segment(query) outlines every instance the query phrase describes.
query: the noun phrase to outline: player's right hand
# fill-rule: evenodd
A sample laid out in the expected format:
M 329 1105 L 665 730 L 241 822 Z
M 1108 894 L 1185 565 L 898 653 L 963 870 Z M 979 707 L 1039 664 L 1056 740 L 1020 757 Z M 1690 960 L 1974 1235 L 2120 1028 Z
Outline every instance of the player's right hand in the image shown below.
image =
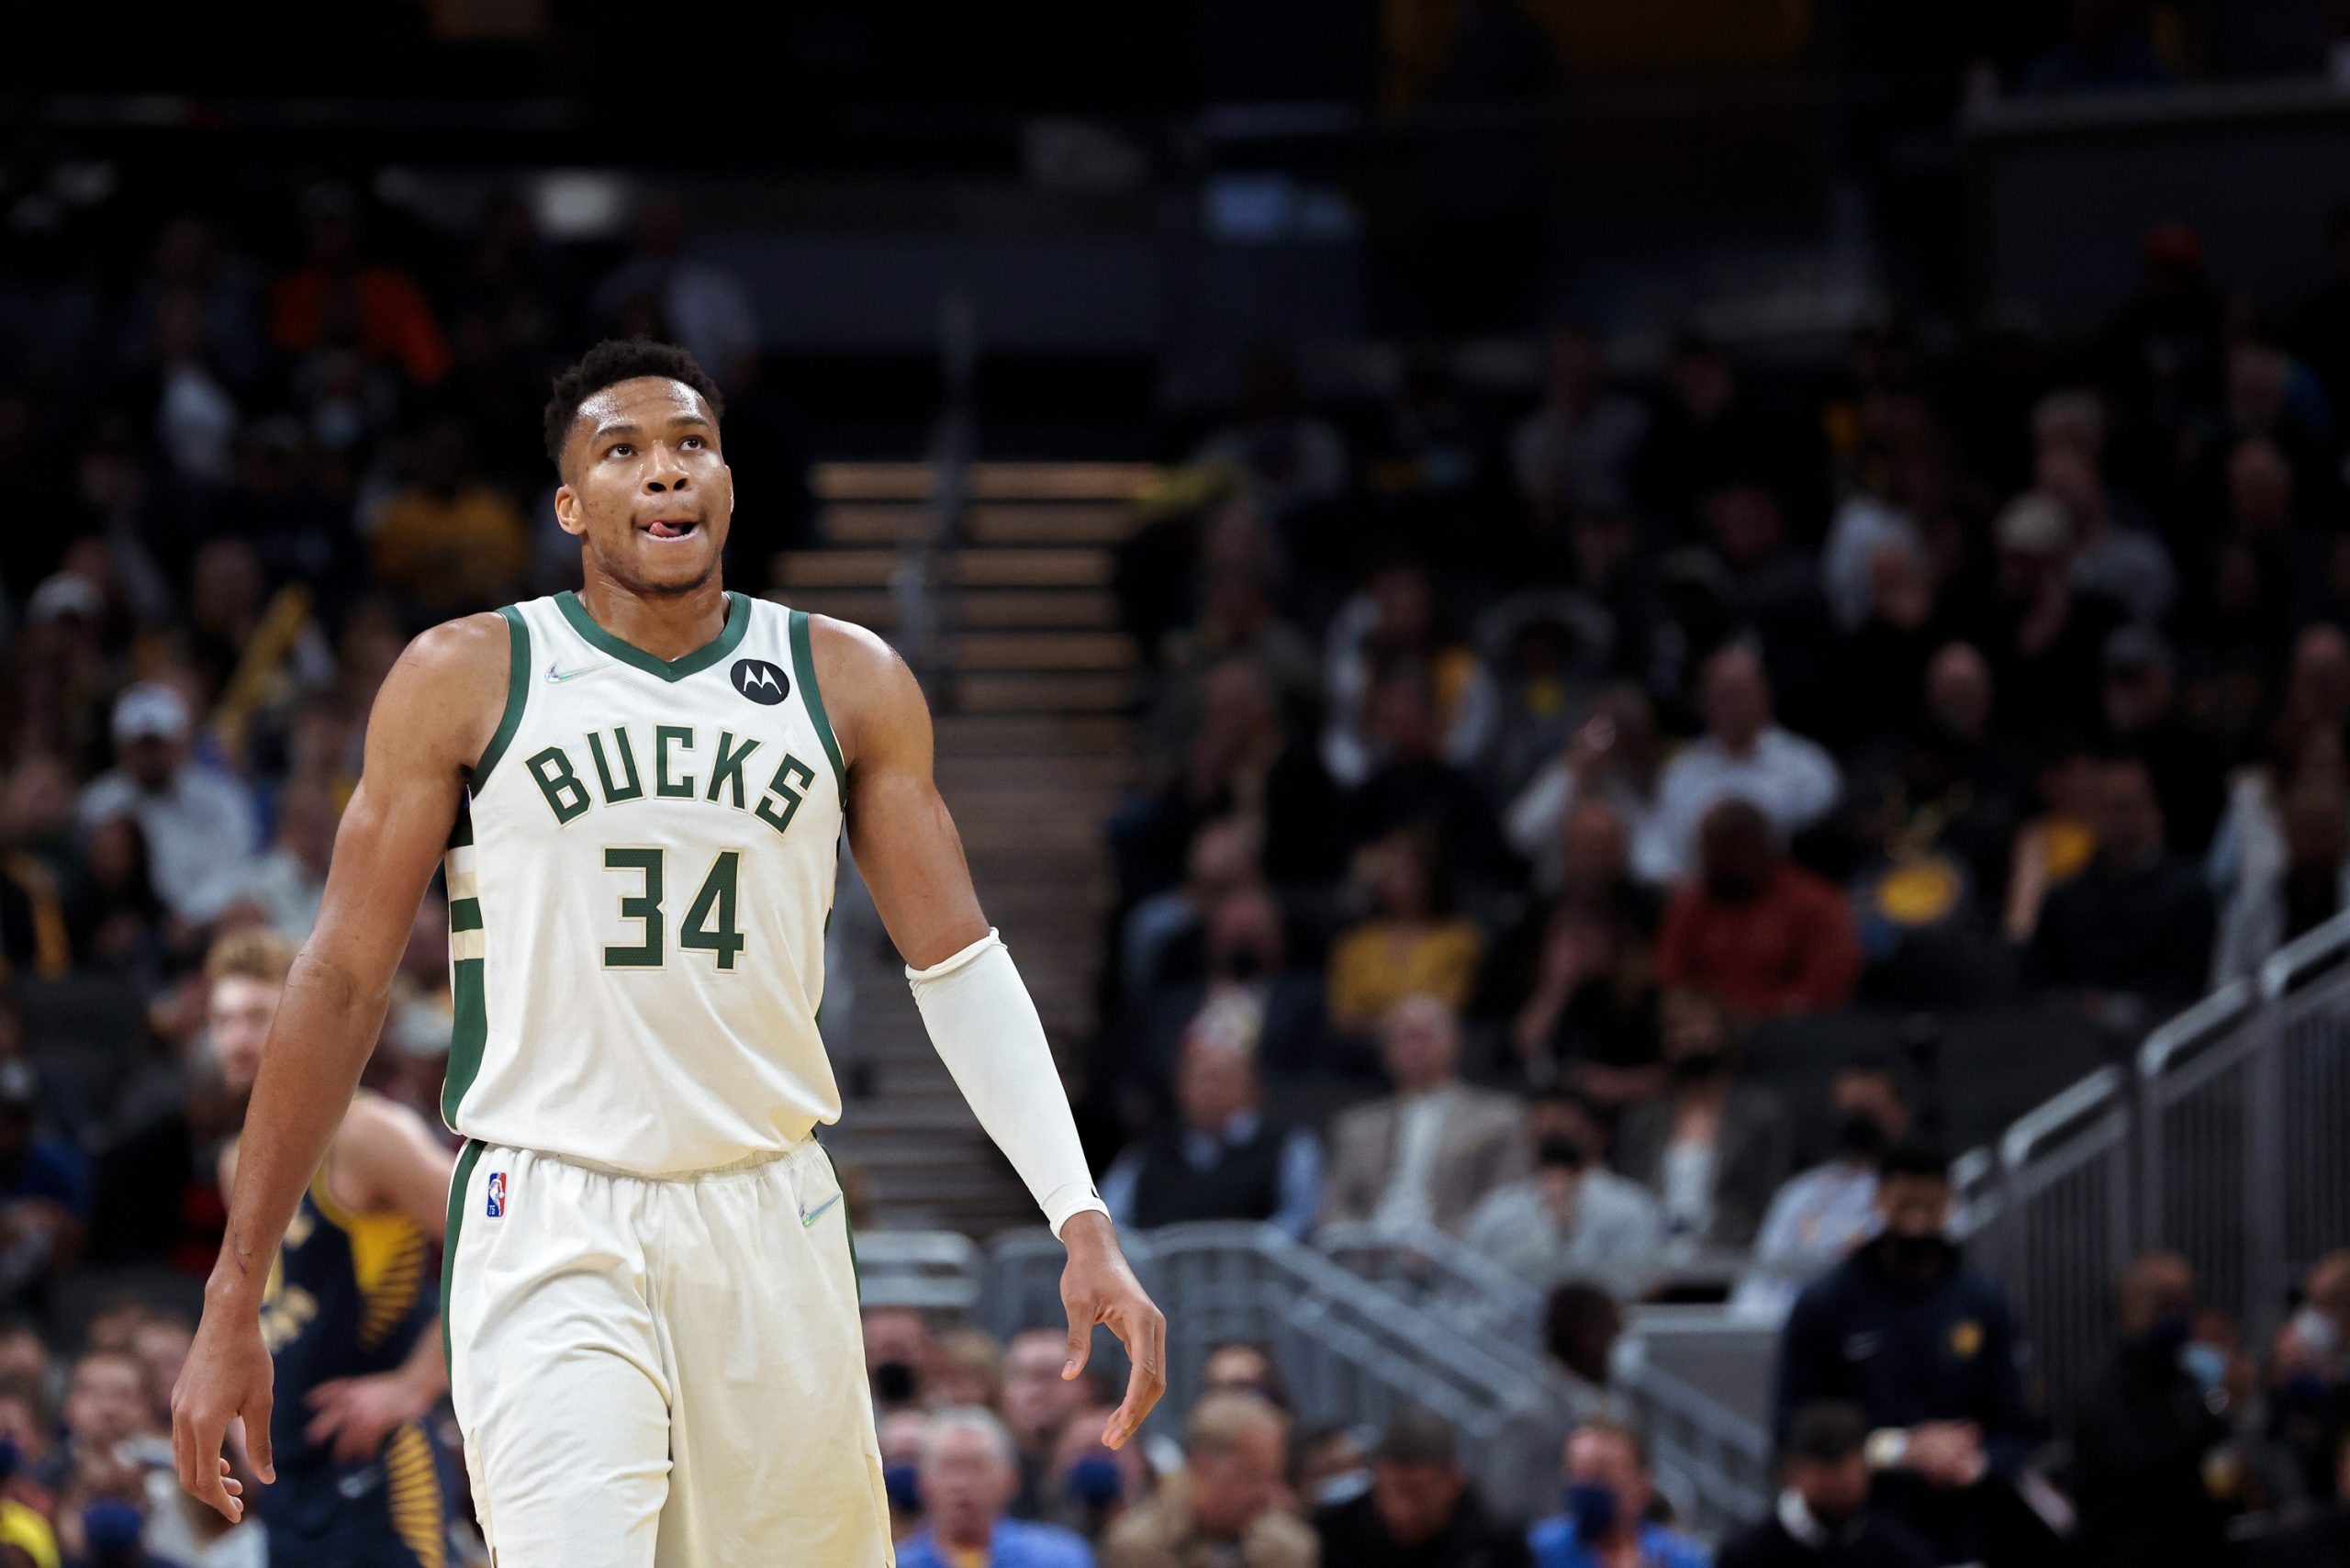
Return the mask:
M 262 1339 L 257 1316 L 249 1311 L 233 1313 L 209 1302 L 172 1396 L 173 1457 L 180 1485 L 235 1524 L 243 1513 L 241 1484 L 230 1478 L 221 1446 L 232 1423 L 241 1417 L 254 1472 L 264 1484 L 275 1480 L 270 1438 L 274 1368 Z

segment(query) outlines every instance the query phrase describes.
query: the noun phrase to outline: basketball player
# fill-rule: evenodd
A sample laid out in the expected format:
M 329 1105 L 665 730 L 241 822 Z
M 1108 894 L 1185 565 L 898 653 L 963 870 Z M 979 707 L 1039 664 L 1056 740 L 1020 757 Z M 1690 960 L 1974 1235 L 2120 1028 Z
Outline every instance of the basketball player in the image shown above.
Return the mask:
M 1067 1248 L 1068 1377 L 1081 1371 L 1092 1326 L 1106 1323 L 1127 1347 L 1134 1371 L 1104 1440 L 1129 1439 L 1164 1388 L 1164 1323 L 1126 1265 L 1089 1172 L 1037 1015 L 1005 948 L 982 917 L 953 825 L 933 782 L 931 722 L 918 685 L 882 641 L 859 628 L 722 591 L 718 568 L 733 502 L 715 386 L 683 352 L 638 341 L 603 343 L 558 380 L 547 417 L 559 525 L 581 541 L 583 588 L 435 627 L 412 644 L 386 680 L 370 720 L 363 778 L 341 823 L 319 922 L 291 973 L 250 1111 L 223 1251 L 174 1404 L 174 1451 L 183 1484 L 233 1519 L 242 1506 L 218 1455 L 229 1422 L 266 1433 L 273 1394 L 257 1318 L 268 1261 L 330 1138 L 375 1035 L 411 917 L 437 866 L 447 869 L 456 1025 L 442 1111 L 464 1140 L 450 1191 L 442 1298 L 453 1398 L 482 1528 L 504 1568 L 867 1568 L 891 1561 L 887 1500 L 862 1366 L 854 1266 L 835 1173 L 810 1134 L 841 1109 L 814 1023 L 843 823 L 941 1058 Z M 264 1484 L 275 1475 L 265 1439 L 252 1457 Z
M 261 1335 L 275 1363 L 276 1393 L 267 1448 L 283 1465 L 271 1501 L 268 1540 L 273 1568 L 444 1568 L 450 1557 L 443 1459 L 422 1421 L 447 1389 L 431 1271 L 432 1247 L 441 1238 L 453 1157 L 426 1124 L 408 1109 L 364 1092 L 351 1101 L 299 1202 L 266 1281 L 260 1316 Z M 296 952 L 290 941 L 264 929 L 223 936 L 207 958 L 208 1036 L 225 1082 L 233 1094 L 249 1095 Z M 220 1159 L 223 1191 L 231 1188 L 238 1147 L 232 1142 Z

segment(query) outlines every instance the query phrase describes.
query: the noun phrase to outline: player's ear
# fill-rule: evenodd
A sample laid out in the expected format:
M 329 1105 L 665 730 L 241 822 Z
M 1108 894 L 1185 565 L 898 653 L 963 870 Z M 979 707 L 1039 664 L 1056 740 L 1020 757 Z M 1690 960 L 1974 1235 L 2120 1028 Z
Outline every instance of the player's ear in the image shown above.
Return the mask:
M 576 491 L 566 483 L 559 487 L 554 495 L 554 510 L 559 527 L 567 533 L 576 536 L 584 535 L 585 525 L 580 514 L 580 500 Z

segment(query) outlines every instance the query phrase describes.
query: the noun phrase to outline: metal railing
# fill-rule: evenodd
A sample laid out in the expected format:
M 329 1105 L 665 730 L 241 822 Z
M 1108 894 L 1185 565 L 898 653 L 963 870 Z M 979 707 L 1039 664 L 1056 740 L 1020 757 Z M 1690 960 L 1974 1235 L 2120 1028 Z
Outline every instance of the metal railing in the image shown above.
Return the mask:
M 1323 1227 L 1313 1239 L 1315 1249 L 1363 1280 L 1378 1284 L 1405 1301 L 1452 1320 L 1464 1333 L 1483 1342 L 1539 1349 L 1545 1306 L 1544 1294 L 1518 1276 L 1433 1226 L 1417 1226 L 1406 1232 L 1365 1223 Z
M 1776 1327 L 1717 1306 L 1664 1306 L 1639 1309 L 1619 1340 L 1610 1371 L 1610 1390 L 1648 1436 L 1656 1482 L 1691 1529 L 1713 1538 L 1765 1516 L 1775 1490 L 1771 1437 L 1765 1421 L 1741 1411 L 1690 1373 L 1728 1354 L 1769 1364 Z
M 1169 1425 L 1197 1399 L 1208 1350 L 1234 1339 L 1266 1345 L 1280 1367 L 1294 1412 L 1303 1423 L 1376 1428 L 1404 1406 L 1422 1406 L 1446 1418 L 1458 1433 L 1464 1462 L 1496 1506 L 1518 1512 L 1547 1511 L 1557 1487 L 1559 1442 L 1596 1395 L 1515 1343 L 1481 1342 L 1456 1324 L 1364 1279 L 1270 1226 L 1234 1222 L 1176 1226 L 1123 1238 L 1128 1260 L 1168 1316 L 1169 1386 L 1163 1419 Z M 1064 1322 L 1058 1287 L 1064 1252 L 1046 1232 L 1022 1230 L 990 1244 L 977 1318 L 999 1336 Z M 1097 1336 L 1097 1352 L 1115 1355 Z
M 2280 1319 L 2293 1286 L 2318 1256 L 2350 1242 L 2350 1163 L 2343 1136 L 2350 1126 L 2350 917 L 2337 917 L 2288 946 L 2262 967 L 2255 988 L 2235 981 L 2143 1044 L 2137 1065 L 2143 1199 L 2137 1240 L 2178 1250 L 2197 1268 L 2204 1297 L 2235 1313 L 2252 1343 L 2261 1343 Z
M 2250 1343 L 2263 1343 L 2280 1319 L 2295 1284 L 2318 1256 L 2350 1242 L 2350 1156 L 2342 1135 L 2350 1126 L 2350 914 L 2321 925 L 2269 958 L 2253 984 L 2232 980 L 2146 1037 L 2130 1069 L 2102 1068 L 2020 1119 L 1999 1143 L 1995 1210 L 1982 1217 L 1976 1235 L 1977 1255 L 2009 1284 L 2035 1347 L 2051 1411 L 2063 1414 L 2112 1347 L 2114 1279 L 2132 1256 L 2153 1247 L 2178 1251 L 2196 1268 L 2201 1299 L 2237 1316 Z
M 1953 1165 L 1961 1238 L 2013 1294 L 2052 1413 L 2067 1411 L 2111 1348 L 2113 1280 L 2133 1254 L 2154 1245 L 2180 1251 L 2198 1270 L 2204 1299 L 2236 1315 L 2255 1344 L 2279 1321 L 2294 1283 L 2316 1259 L 2350 1237 L 2350 914 L 2311 932 L 2268 960 L 2254 985 L 2232 981 L 2149 1036 L 2131 1067 L 2105 1066 L 2021 1117 L 1993 1148 L 1971 1150 Z M 1541 1354 L 1541 1294 L 1442 1235 L 1395 1240 L 1359 1226 L 1327 1235 L 1319 1251 L 1265 1226 L 1209 1223 L 1126 1237 L 1128 1257 L 1169 1316 L 1170 1423 L 1195 1399 L 1206 1350 L 1226 1338 L 1263 1342 L 1274 1351 L 1304 1421 L 1375 1427 L 1404 1404 L 1422 1405 L 1455 1423 L 1468 1461 L 1499 1505 L 1545 1510 L 1557 1476 L 1557 1441 L 1575 1416 L 1603 1398 Z M 1772 1493 L 1768 1420 L 1725 1399 L 1703 1356 L 1767 1358 L 1771 1327 L 1729 1307 L 1636 1310 L 1611 1370 L 1611 1393 L 1651 1433 L 1661 1485 L 1701 1530 L 1758 1516 Z M 967 1309 L 998 1334 L 1059 1323 L 1060 1245 L 1038 1231 L 1013 1233 L 967 1253 L 884 1232 L 859 1238 L 868 1299 Z
M 959 1232 L 931 1230 L 876 1230 L 858 1234 L 855 1239 L 861 1304 L 873 1306 L 900 1306 L 968 1315 L 979 1305 L 984 1256 L 977 1244 Z
M 1999 1215 L 1979 1228 L 1974 1250 L 1976 1262 L 2015 1285 L 2029 1282 L 2017 1305 L 2030 1342 L 2035 1348 L 2051 1409 L 2069 1408 L 2082 1383 L 2102 1356 L 2111 1313 L 2111 1282 L 2128 1257 L 2131 1148 L 2123 1073 L 2109 1066 L 2098 1070 L 2018 1121 L 1998 1144 Z
M 1712 1308 L 1640 1308 L 1630 1316 L 1611 1369 L 1607 1394 L 1648 1433 L 1657 1482 L 1685 1523 L 1709 1536 L 1750 1521 L 1766 1510 L 1772 1493 L 1771 1439 L 1762 1423 L 1713 1395 L 1675 1370 L 1684 1363 L 1667 1346 L 1736 1340 L 1742 1350 L 1759 1342 L 1767 1356 L 1770 1335 L 1750 1318 Z M 1367 1224 L 1327 1228 L 1315 1237 L 1316 1248 L 1357 1277 L 1453 1324 L 1462 1334 L 1529 1368 L 1528 1376 L 1565 1377 L 1546 1357 L 1541 1341 L 1545 1300 L 1542 1293 L 1447 1234 L 1423 1226 L 1404 1236 Z M 1604 1396 L 1595 1388 L 1587 1395 L 1595 1403 Z

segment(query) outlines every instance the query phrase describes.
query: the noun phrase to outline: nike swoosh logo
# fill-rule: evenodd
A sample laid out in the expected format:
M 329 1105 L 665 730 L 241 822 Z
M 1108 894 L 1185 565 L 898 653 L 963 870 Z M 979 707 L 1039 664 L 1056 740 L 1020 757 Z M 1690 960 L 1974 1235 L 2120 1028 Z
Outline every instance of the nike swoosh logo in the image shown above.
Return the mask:
M 800 1215 L 803 1227 L 810 1227 L 821 1217 L 840 1201 L 842 1194 L 836 1192 L 833 1196 L 811 1211 L 803 1211 Z
M 552 665 L 547 668 L 545 678 L 550 684 L 560 684 L 592 673 L 609 666 L 599 664 L 561 672 Z

